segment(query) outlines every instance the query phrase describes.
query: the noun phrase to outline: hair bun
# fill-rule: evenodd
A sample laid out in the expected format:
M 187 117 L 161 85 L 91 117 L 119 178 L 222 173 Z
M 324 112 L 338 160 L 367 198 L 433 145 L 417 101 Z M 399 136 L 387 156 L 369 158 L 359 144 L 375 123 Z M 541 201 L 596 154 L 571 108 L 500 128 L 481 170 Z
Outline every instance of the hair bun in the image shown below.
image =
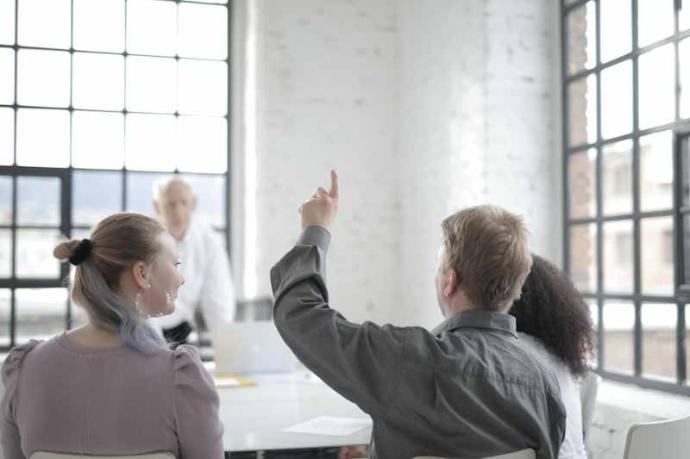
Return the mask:
M 68 240 L 70 241 L 63 242 L 56 246 L 53 252 L 54 257 L 61 261 L 67 261 L 70 257 L 74 251 L 76 247 L 80 244 L 80 240 Z
M 83 262 L 90 255 L 92 247 L 92 243 L 90 239 L 83 239 L 81 240 L 71 240 L 60 244 L 55 248 L 53 253 L 55 257 L 62 261 L 69 261 L 70 264 L 76 266 Z

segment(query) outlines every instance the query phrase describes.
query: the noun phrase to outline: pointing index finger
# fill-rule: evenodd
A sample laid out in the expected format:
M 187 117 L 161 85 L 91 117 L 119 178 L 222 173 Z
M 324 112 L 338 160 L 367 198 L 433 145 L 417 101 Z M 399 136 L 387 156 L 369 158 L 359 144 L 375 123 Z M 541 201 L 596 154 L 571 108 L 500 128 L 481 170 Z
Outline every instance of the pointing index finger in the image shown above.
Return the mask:
M 331 179 L 331 184 L 330 191 L 329 193 L 332 198 L 337 199 L 339 196 L 339 188 L 338 175 L 337 171 L 334 169 L 330 171 Z

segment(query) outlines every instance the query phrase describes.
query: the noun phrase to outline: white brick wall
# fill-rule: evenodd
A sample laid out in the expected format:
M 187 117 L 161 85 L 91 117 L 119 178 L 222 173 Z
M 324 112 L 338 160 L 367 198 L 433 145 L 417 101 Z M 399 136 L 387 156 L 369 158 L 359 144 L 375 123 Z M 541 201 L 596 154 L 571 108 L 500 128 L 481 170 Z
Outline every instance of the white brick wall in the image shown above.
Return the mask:
M 488 0 L 486 10 L 488 46 L 486 56 L 486 186 L 487 200 L 524 214 L 532 233 L 533 250 L 560 263 L 562 248 L 560 122 L 558 86 L 560 76 L 559 45 L 556 1 L 552 0 Z
M 329 261 L 329 283 L 334 304 L 351 318 L 432 326 L 440 320 L 433 287 L 441 218 L 472 203 L 494 202 L 524 214 L 533 229 L 536 251 L 559 260 L 561 232 L 558 168 L 557 127 L 553 117 L 558 61 L 552 47 L 556 41 L 553 1 L 421 0 L 264 0 L 254 3 L 256 16 L 257 104 L 256 117 L 256 260 L 252 272 L 259 279 L 258 294 L 269 294 L 268 269 L 293 243 L 297 230 L 297 207 L 319 183 L 325 183 L 329 167 L 339 167 L 343 181 L 342 206 Z
M 259 294 L 270 294 L 268 270 L 292 245 L 298 232 L 298 207 L 319 184 L 327 185 L 329 168 L 336 167 L 341 171 L 343 197 L 329 261 L 330 289 L 333 303 L 354 320 L 372 318 L 383 321 L 399 297 L 397 239 L 398 218 L 396 141 L 397 137 L 397 28 L 394 1 L 375 1 L 266 0 L 257 3 L 257 184 L 256 197 L 258 222 L 256 274 L 259 280 Z
M 533 250 L 558 262 L 560 258 L 561 234 L 558 118 L 554 114 L 557 102 L 558 54 L 553 51 L 556 40 L 555 3 L 547 0 L 489 1 L 435 1 L 432 8 L 428 2 L 409 0 L 399 3 L 401 82 L 400 146 L 402 165 L 400 186 L 402 219 L 401 264 L 403 284 L 407 289 L 397 321 L 431 326 L 440 319 L 439 311 L 430 304 L 435 296 L 430 276 L 436 266 L 434 256 L 439 243 L 439 222 L 445 216 L 468 205 L 492 203 L 524 215 L 533 235 Z

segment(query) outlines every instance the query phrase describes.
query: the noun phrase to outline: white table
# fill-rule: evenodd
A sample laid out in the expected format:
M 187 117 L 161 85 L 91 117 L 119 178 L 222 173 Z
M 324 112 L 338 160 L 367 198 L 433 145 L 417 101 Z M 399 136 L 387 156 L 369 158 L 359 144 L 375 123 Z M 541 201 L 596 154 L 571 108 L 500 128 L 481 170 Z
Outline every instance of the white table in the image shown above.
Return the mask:
M 257 386 L 219 388 L 220 406 L 220 417 L 225 429 L 223 438 L 224 450 L 232 452 L 261 451 L 287 449 L 320 448 L 368 444 L 371 436 L 371 427 L 359 431 L 349 436 L 336 436 L 282 432 L 286 428 L 322 416 L 369 418 L 359 408 L 335 392 L 313 375 L 303 371 L 289 374 L 267 375 L 252 375 L 248 377 L 257 382 Z

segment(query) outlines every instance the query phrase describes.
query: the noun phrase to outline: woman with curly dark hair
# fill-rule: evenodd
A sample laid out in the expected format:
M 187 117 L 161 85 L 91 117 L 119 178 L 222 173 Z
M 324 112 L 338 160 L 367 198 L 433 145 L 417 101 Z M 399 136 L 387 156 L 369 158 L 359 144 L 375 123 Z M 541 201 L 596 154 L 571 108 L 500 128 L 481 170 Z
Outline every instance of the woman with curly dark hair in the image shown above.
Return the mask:
M 588 371 L 587 360 L 593 349 L 592 325 L 589 308 L 578 291 L 564 273 L 552 264 L 539 256 L 533 256 L 533 266 L 523 286 L 521 296 L 514 304 L 510 312 L 517 320 L 517 329 L 523 342 L 532 350 L 543 357 L 544 361 L 552 368 L 558 379 L 567 415 L 565 439 L 559 452 L 559 459 L 586 459 L 582 430 L 582 421 L 579 390 L 576 379 L 585 375 Z

